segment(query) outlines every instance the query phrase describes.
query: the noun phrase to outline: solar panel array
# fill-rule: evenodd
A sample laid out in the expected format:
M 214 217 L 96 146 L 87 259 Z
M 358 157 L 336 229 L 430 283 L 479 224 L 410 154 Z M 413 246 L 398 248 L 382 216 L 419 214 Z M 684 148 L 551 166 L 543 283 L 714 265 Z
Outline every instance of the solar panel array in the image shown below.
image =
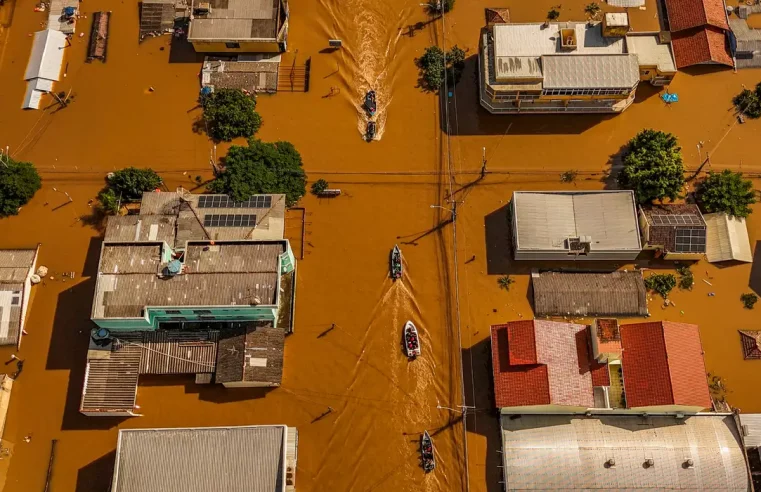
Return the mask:
M 696 228 L 684 227 L 676 230 L 676 238 L 675 251 L 679 253 L 706 253 L 706 228 Z
M 272 204 L 272 196 L 268 195 L 252 195 L 248 200 L 241 202 L 234 202 L 228 195 L 200 195 L 198 202 L 198 208 L 270 208 Z
M 704 225 L 700 218 L 696 215 L 688 214 L 682 214 L 678 215 L 652 215 L 651 218 L 653 225 L 692 226 L 700 226 Z
M 255 227 L 256 223 L 256 215 L 246 214 L 248 215 L 238 214 L 210 214 L 204 216 L 204 227 Z

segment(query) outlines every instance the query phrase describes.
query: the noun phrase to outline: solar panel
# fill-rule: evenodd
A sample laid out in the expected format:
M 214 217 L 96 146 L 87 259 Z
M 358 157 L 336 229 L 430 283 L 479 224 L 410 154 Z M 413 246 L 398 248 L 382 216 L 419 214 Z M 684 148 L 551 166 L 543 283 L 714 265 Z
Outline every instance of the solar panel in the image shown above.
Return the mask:
M 706 232 L 705 228 L 696 228 L 684 227 L 676 230 L 675 240 L 676 238 L 675 251 L 681 253 L 705 253 L 706 249 Z
M 684 225 L 691 226 L 701 226 L 703 224 L 698 216 L 690 214 L 682 214 L 678 215 L 652 215 L 651 218 L 654 225 L 667 225 L 680 226 Z
M 241 202 L 235 202 L 226 195 L 203 195 L 199 197 L 198 204 L 198 208 L 270 208 L 272 204 L 272 197 L 269 195 L 252 195 L 248 200 Z
M 256 223 L 256 215 L 250 214 L 209 214 L 204 216 L 204 227 L 255 227 Z

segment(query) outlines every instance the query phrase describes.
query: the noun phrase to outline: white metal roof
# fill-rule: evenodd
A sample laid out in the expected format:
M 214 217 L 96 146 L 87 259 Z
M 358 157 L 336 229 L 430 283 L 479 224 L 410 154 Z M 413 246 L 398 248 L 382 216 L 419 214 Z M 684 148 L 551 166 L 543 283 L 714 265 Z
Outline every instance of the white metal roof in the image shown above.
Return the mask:
M 505 491 L 631 490 L 644 491 L 679 490 L 722 492 L 751 490 L 739 433 L 732 415 L 701 414 L 681 419 L 668 416 L 658 416 L 596 415 L 592 417 L 564 415 L 522 415 L 518 418 L 501 417 Z M 648 458 L 653 460 L 651 467 L 646 464 Z M 691 467 L 686 460 L 692 460 Z
M 671 47 L 669 43 L 661 43 L 657 34 L 639 34 L 635 33 L 626 36 L 627 47 L 629 52 L 637 55 L 640 66 L 656 66 L 658 70 L 665 73 L 676 72 L 676 67 Z
M 607 251 L 614 250 L 641 250 L 641 242 L 634 195 L 630 190 L 614 190 L 616 191 L 550 192 L 538 192 L 524 191 L 514 192 L 512 204 L 515 211 L 517 234 L 517 249 L 522 250 L 547 250 L 566 251 L 565 241 L 570 237 L 591 236 L 591 249 Z
M 633 87 L 639 82 L 639 69 L 636 55 L 630 54 L 603 55 L 560 55 L 542 56 L 541 61 L 544 74 L 544 89 L 593 88 L 629 89 Z
M 761 414 L 746 414 L 740 413 L 739 417 L 742 428 L 743 437 L 746 447 L 757 447 L 761 446 Z
M 288 430 L 286 426 L 272 426 L 157 429 L 142 429 L 120 430 L 112 488 L 113 492 L 193 492 L 197 491 L 256 492 L 279 492 L 285 490 L 285 448 Z
M 627 13 L 625 12 L 618 13 L 614 12 L 605 13 L 605 22 L 607 26 L 614 27 L 629 27 L 629 18 Z
M 60 80 L 60 76 L 65 44 L 66 36 L 63 32 L 47 29 L 35 33 L 33 44 L 24 79 L 29 80 L 35 78 L 42 78 L 55 81 Z
M 724 213 L 704 214 L 704 218 L 707 228 L 706 256 L 709 262 L 719 262 L 732 260 L 753 263 L 753 255 L 750 244 L 746 223 L 744 218 L 731 217 Z
M 619 7 L 639 7 L 645 5 L 645 0 L 607 0 L 607 2 L 610 6 Z

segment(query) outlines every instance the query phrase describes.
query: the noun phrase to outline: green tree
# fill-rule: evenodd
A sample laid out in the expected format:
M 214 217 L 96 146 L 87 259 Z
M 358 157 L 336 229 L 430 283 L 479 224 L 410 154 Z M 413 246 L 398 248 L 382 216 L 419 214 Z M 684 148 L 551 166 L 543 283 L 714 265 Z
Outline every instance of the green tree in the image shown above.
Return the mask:
M 317 181 L 313 183 L 311 187 L 311 191 L 314 195 L 318 195 L 323 192 L 327 189 L 329 188 L 329 184 L 326 180 L 322 179 L 318 179 Z
M 678 197 L 684 185 L 683 166 L 681 152 L 677 139 L 673 134 L 647 129 L 637 134 L 629 143 L 623 159 L 623 168 L 617 179 L 620 186 L 634 191 L 638 203 L 645 203 L 666 198 L 674 200 Z
M 306 175 L 303 169 L 301 156 L 290 142 L 267 143 L 254 139 L 250 139 L 247 146 L 231 146 L 224 160 L 225 170 L 208 187 L 210 192 L 227 194 L 237 201 L 244 201 L 254 194 L 285 193 L 288 207 L 294 205 L 306 192 Z
M 742 294 L 740 298 L 743 304 L 746 309 L 752 309 L 758 300 L 758 296 L 753 293 L 746 293 Z
M 733 98 L 733 102 L 738 111 L 742 114 L 754 119 L 761 117 L 761 83 L 758 83 L 753 91 L 745 89 L 739 94 Z
M 151 191 L 161 186 L 162 180 L 156 172 L 148 168 L 141 169 L 133 167 L 129 167 L 110 174 L 107 178 L 108 187 L 112 190 L 115 196 L 123 201 L 128 200 L 136 200 L 141 198 L 144 191 Z
M 601 9 L 600 5 L 595 2 L 591 2 L 591 3 L 586 5 L 585 8 L 585 13 L 587 13 L 592 19 L 596 18 L 599 13 L 600 13 Z
M 465 52 L 456 45 L 446 53 L 437 46 L 427 47 L 422 57 L 417 60 L 421 73 L 421 77 L 427 90 L 436 91 L 444 84 L 445 76 L 448 84 L 452 85 L 459 82 L 464 66 Z
M 119 200 L 112 188 L 106 188 L 99 193 L 98 197 L 99 203 L 99 207 L 103 212 L 107 213 L 116 214 L 119 208 Z
M 699 186 L 697 192 L 698 201 L 706 212 L 710 213 L 717 212 L 724 212 L 735 217 L 747 217 L 752 211 L 750 206 L 756 202 L 755 194 L 752 182 L 743 178 L 741 173 L 726 169 L 720 173 L 709 172 L 708 176 Z
M 656 292 L 666 299 L 671 290 L 677 285 L 677 278 L 672 274 L 654 274 L 645 279 L 645 285 L 648 289 Z
M 244 137 L 248 138 L 254 135 L 260 127 L 262 122 L 260 115 L 256 111 L 256 96 L 244 94 L 240 89 L 220 89 L 202 97 L 201 102 L 203 109 L 203 117 L 208 126 L 208 132 L 213 139 L 224 141 L 230 141 L 237 137 Z
M 553 21 L 559 18 L 560 14 L 560 13 L 557 9 L 553 8 L 547 12 L 547 20 L 549 21 Z
M 18 209 L 27 203 L 41 187 L 41 179 L 36 169 L 31 163 L 16 161 L 7 156 L 0 157 L 0 217 L 4 217 L 12 215 L 17 215 Z

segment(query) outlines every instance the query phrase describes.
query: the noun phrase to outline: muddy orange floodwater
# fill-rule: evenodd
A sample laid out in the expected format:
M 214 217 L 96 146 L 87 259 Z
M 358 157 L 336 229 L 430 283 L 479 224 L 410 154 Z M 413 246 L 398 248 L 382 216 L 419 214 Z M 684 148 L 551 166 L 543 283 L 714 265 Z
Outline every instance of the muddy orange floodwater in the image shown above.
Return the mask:
M 259 97 L 263 140 L 289 139 L 301 151 L 310 180 L 324 178 L 345 193 L 333 201 L 306 196 L 304 257 L 299 264 L 295 334 L 287 339 L 283 387 L 266 393 L 194 386 L 192 379 L 141 380 L 138 401 L 144 416 L 125 420 L 86 418 L 78 413 L 100 236 L 87 201 L 95 197 L 107 172 L 130 165 L 149 166 L 160 172 L 169 186 L 192 187 L 195 176 L 211 177 L 212 145 L 196 131 L 199 58 L 170 46 L 169 36 L 138 43 L 138 3 L 86 0 L 79 32 L 89 32 L 92 11 L 113 10 L 107 62 L 84 63 L 87 37 L 75 37 L 65 56 L 66 77 L 57 87 L 76 96 L 69 107 L 22 112 L 23 76 L 33 38 L 47 14 L 33 12 L 33 3 L 8 0 L 0 11 L 0 146 L 39 167 L 45 185 L 18 216 L 0 221 L 0 247 L 23 247 L 42 243 L 41 260 L 57 279 L 36 287 L 22 348 L 0 350 L 2 361 L 15 352 L 27 363 L 14 387 L 5 433 L 3 464 L 7 491 L 43 490 L 52 440 L 58 440 L 51 490 L 106 491 L 111 477 L 117 433 L 121 428 L 277 424 L 297 426 L 300 434 L 297 486 L 299 491 L 501 491 L 496 421 L 491 412 L 488 339 L 489 325 L 530 316 L 527 269 L 509 261 L 503 208 L 514 190 L 602 189 L 613 157 L 637 131 L 647 126 L 675 133 L 680 138 L 687 167 L 694 170 L 708 151 L 713 167 L 761 173 L 759 121 L 736 125 L 730 102 L 734 94 L 761 81 L 761 71 L 702 69 L 680 72 L 671 86 L 681 102 L 665 107 L 655 89 L 642 85 L 635 104 L 619 116 L 490 116 L 476 102 L 476 54 L 484 7 L 508 6 L 513 22 L 542 21 L 554 2 L 459 0 L 445 21 L 430 21 L 417 0 L 292 0 L 288 58 L 301 63 L 312 57 L 311 92 Z M 654 318 L 699 323 L 708 371 L 724 378 L 729 403 L 748 412 L 760 412 L 759 362 L 742 360 L 737 329 L 761 329 L 756 312 L 742 309 L 739 294 L 760 288 L 761 275 L 748 264 L 721 268 L 701 262 L 692 268 L 697 279 L 693 290 L 673 294 L 676 307 L 662 309 L 657 299 L 650 302 Z M 447 99 L 450 133 L 443 133 L 438 98 L 419 89 L 414 59 L 434 43 L 457 44 L 469 51 L 463 80 Z M 365 123 L 359 104 L 365 89 L 379 91 L 379 140 L 369 144 L 360 139 Z M 398 349 L 399 329 L 410 318 L 420 329 L 425 355 L 409 364 Z M 439 467 L 426 476 L 418 467 L 417 439 L 425 428 L 435 436 Z M 405 250 L 406 276 L 396 284 L 387 279 L 387 251 L 397 242 Z M 658 30 L 656 2 L 647 0 L 645 9 L 630 12 L 634 29 Z M 563 1 L 560 20 L 582 20 L 584 0 Z M 301 218 L 294 213 L 285 227 L 297 253 L 301 248 Z M 753 246 L 761 237 L 761 209 L 747 220 Z M 452 224 L 445 197 L 452 193 L 458 203 L 457 224 Z M 575 184 L 560 184 L 559 173 L 572 169 L 581 171 Z M 512 273 L 516 281 L 508 292 L 498 288 L 497 277 Z M 330 38 L 343 39 L 343 49 L 332 53 L 321 53 Z M 490 173 L 472 186 L 485 153 Z M 464 404 L 474 407 L 465 424 L 455 408 Z M 331 406 L 335 411 L 315 423 L 311 422 Z M 58 273 L 74 271 L 76 278 L 63 280 Z M 333 323 L 338 329 L 317 339 Z

